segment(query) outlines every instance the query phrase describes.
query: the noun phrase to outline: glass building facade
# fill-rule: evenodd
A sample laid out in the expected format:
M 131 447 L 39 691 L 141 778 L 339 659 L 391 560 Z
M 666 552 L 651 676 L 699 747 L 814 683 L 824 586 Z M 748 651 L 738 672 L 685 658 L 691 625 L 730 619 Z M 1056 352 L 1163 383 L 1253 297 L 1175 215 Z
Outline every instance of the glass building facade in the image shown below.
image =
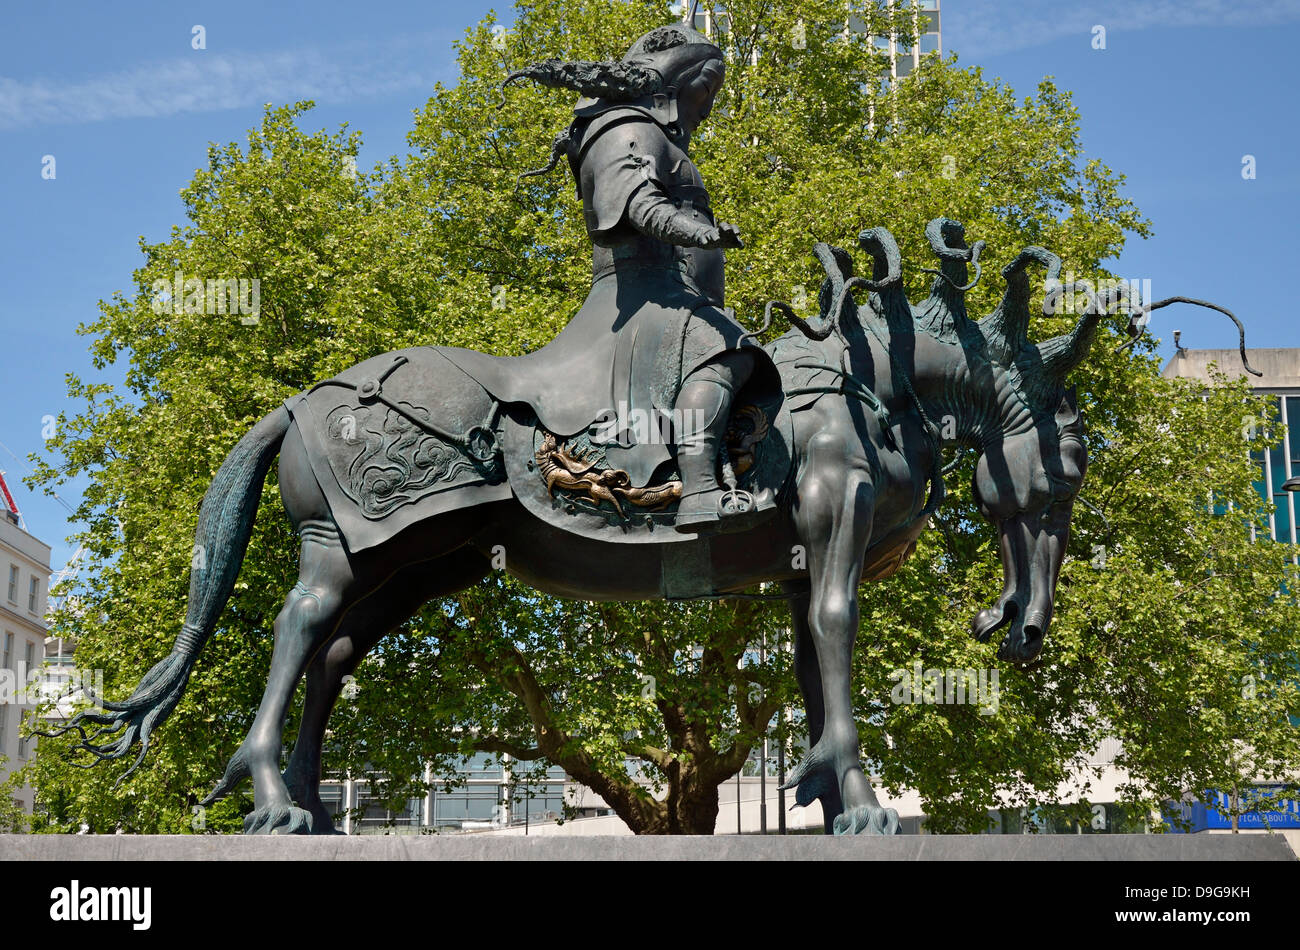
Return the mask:
M 1272 501 L 1275 510 L 1268 515 L 1271 539 L 1293 544 L 1297 544 L 1296 493 L 1283 490 L 1282 485 L 1296 470 L 1292 464 L 1300 461 L 1300 395 L 1269 393 L 1273 418 L 1260 421 L 1267 432 L 1279 423 L 1286 428 L 1286 438 L 1280 447 L 1252 451 L 1252 458 L 1259 467 L 1260 476 L 1255 484 L 1262 497 Z
M 1297 545 L 1297 492 L 1284 491 L 1283 484 L 1300 470 L 1300 391 L 1300 348 L 1274 348 L 1247 351 L 1251 364 L 1264 374 L 1260 377 L 1249 377 L 1255 395 L 1267 397 L 1269 409 L 1266 418 L 1243 417 L 1243 436 L 1264 435 L 1258 442 L 1274 442 L 1281 427 L 1285 427 L 1285 436 L 1278 445 L 1251 450 L 1251 457 L 1258 469 L 1254 485 L 1264 502 L 1271 502 L 1272 511 L 1268 512 L 1268 534 L 1273 541 Z M 1232 806 L 1229 792 L 1209 789 L 1166 807 L 1166 820 L 1172 831 L 1180 831 L 1171 818 L 1176 816 L 1189 823 L 1189 831 L 1226 830 L 1233 826 L 1225 814 Z M 1195 350 L 1180 348 L 1164 369 L 1163 376 L 1211 382 L 1210 367 L 1241 374 L 1240 356 L 1236 350 Z M 1241 815 L 1240 827 L 1300 828 L 1300 804 L 1293 800 L 1278 799 L 1275 809 Z M 1265 785 L 1239 790 L 1242 796 L 1275 797 L 1275 786 Z M 1292 554 L 1292 560 L 1300 564 L 1300 553 Z M 1254 539 L 1262 540 L 1252 527 Z
M 503 763 L 483 752 L 467 758 L 452 776 L 424 776 L 429 789 L 424 796 L 409 798 L 394 807 L 394 803 L 382 800 L 364 779 L 336 779 L 321 781 L 321 800 L 335 818 L 335 826 L 353 834 L 429 833 L 527 827 L 531 822 L 553 822 L 563 816 L 566 794 L 580 816 L 587 817 L 610 813 L 608 808 L 583 808 L 582 790 L 572 784 L 559 766 L 548 769 L 543 780 L 525 783 L 515 780 L 508 762 Z
M 918 0 L 911 3 L 918 39 L 916 44 L 909 43 L 907 39 L 894 36 L 878 38 L 878 43 L 888 43 L 881 49 L 887 49 L 891 58 L 893 76 L 897 78 L 906 76 L 919 64 L 922 56 L 932 52 L 942 53 L 940 0 Z M 894 0 L 893 6 L 909 6 L 909 0 Z
M 1248 377 L 1255 395 L 1269 400 L 1269 414 L 1264 418 L 1243 417 L 1243 435 L 1250 436 L 1253 427 L 1267 438 L 1253 439 L 1254 444 L 1271 441 L 1281 427 L 1286 427 L 1286 435 L 1279 446 L 1253 449 L 1251 456 L 1258 468 L 1255 486 L 1262 499 L 1272 503 L 1274 509 L 1268 516 L 1269 534 L 1273 540 L 1290 544 L 1300 541 L 1297 525 L 1297 493 L 1285 491 L 1282 486 L 1293 474 L 1300 474 L 1300 348 L 1270 348 L 1248 350 L 1251 364 L 1264 373 L 1262 377 Z M 1212 383 L 1210 367 L 1242 375 L 1240 354 L 1235 350 L 1197 350 L 1180 348 L 1163 370 L 1163 376 Z

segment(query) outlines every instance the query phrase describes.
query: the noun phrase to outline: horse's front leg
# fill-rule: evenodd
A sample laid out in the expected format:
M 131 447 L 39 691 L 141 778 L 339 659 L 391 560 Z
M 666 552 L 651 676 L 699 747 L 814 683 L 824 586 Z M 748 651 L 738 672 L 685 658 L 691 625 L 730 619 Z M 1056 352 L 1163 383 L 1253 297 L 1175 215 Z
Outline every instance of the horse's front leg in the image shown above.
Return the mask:
M 822 694 L 821 673 L 808 620 L 810 596 L 810 586 L 807 579 L 784 582 L 783 587 L 789 600 L 793 638 L 795 671 L 803 702 L 810 746 L 815 746 L 823 733 L 825 718 Z M 822 804 L 826 834 L 833 834 L 835 818 L 843 812 L 838 781 L 833 769 L 827 767 L 816 773 L 806 774 L 797 782 L 796 803 L 805 807 L 819 798 Z M 785 787 L 793 787 L 790 782 Z
M 842 439 L 813 440 L 807 474 L 800 486 L 795 518 L 800 538 L 807 547 L 810 576 L 807 622 L 819 669 L 824 723 L 821 734 L 787 785 L 807 786 L 808 800 L 820 796 L 825 804 L 829 797 L 820 793 L 832 781 L 842 802 L 843 811 L 833 819 L 834 834 L 897 834 L 898 813 L 881 807 L 861 765 L 857 727 L 853 712 L 851 681 L 853 648 L 858 626 L 857 588 L 873 519 L 875 494 L 867 468 L 845 463 Z M 801 787 L 797 800 L 805 798 Z

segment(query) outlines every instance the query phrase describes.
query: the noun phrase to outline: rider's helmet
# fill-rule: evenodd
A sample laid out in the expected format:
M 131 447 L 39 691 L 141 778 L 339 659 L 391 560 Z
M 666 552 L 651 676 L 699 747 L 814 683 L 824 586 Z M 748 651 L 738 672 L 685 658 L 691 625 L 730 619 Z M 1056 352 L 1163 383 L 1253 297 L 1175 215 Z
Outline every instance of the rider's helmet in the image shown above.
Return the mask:
M 578 118 L 589 118 L 615 108 L 633 106 L 645 112 L 666 128 L 677 123 L 677 101 L 680 94 L 692 81 L 702 78 L 714 96 L 721 87 L 724 68 L 723 52 L 707 36 L 681 23 L 655 28 L 636 40 L 620 61 L 601 62 L 546 60 L 511 74 L 503 83 L 502 87 L 520 79 L 529 79 L 553 88 L 569 88 L 582 94 L 574 110 Z

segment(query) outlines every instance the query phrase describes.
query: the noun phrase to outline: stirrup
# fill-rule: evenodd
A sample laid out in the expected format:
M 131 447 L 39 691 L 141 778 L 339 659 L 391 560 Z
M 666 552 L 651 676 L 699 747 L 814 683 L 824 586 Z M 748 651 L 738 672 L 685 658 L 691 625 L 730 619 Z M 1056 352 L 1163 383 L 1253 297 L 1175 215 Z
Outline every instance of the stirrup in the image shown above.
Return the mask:
M 747 513 L 755 509 L 756 501 L 752 493 L 738 488 L 728 488 L 723 490 L 717 506 L 724 517 L 739 514 Z
M 759 509 L 759 501 L 751 492 L 738 488 L 723 487 L 694 493 L 682 499 L 705 495 L 717 497 L 715 504 L 701 506 L 695 511 L 680 512 L 673 528 L 682 533 L 707 534 L 736 532 L 747 530 L 762 522 L 775 511 L 774 505 Z

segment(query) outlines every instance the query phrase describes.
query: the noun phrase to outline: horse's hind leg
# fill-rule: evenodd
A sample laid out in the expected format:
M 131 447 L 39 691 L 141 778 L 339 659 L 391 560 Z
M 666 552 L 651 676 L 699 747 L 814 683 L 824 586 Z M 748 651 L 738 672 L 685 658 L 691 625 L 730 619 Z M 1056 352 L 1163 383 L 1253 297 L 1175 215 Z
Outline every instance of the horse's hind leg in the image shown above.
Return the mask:
M 334 834 L 333 817 L 320 800 L 321 754 L 328 718 L 343 688 L 344 679 L 353 672 L 367 653 L 386 635 L 410 617 L 427 601 L 457 592 L 480 580 L 489 570 L 489 561 L 473 549 L 464 548 L 442 557 L 404 567 L 347 612 L 332 638 L 316 653 L 307 670 L 305 702 L 301 726 L 283 777 L 294 803 L 312 814 L 312 834 Z
M 301 437 L 292 426 L 282 443 L 279 468 L 281 497 L 301 539 L 298 577 L 274 623 L 275 639 L 269 677 L 255 720 L 242 744 L 230 761 L 221 780 L 203 803 L 211 803 L 234 788 L 246 777 L 253 778 L 255 811 L 245 819 L 245 833 L 309 833 L 311 814 L 294 806 L 280 774 L 279 760 L 287 711 L 297 684 L 314 654 L 331 637 L 348 608 L 383 579 L 372 556 L 360 567 L 350 559 L 311 469 Z
M 346 609 L 357 595 L 357 580 L 335 525 L 329 521 L 308 521 L 299 525 L 302 542 L 298 577 L 274 623 L 275 641 L 267 685 L 251 730 L 228 765 L 224 777 L 205 801 L 213 801 L 235 787 L 245 776 L 253 778 L 255 811 L 244 820 L 246 834 L 309 833 L 311 822 L 309 813 L 294 806 L 280 774 L 279 761 L 287 710 L 297 684 L 313 655 L 332 635 Z

